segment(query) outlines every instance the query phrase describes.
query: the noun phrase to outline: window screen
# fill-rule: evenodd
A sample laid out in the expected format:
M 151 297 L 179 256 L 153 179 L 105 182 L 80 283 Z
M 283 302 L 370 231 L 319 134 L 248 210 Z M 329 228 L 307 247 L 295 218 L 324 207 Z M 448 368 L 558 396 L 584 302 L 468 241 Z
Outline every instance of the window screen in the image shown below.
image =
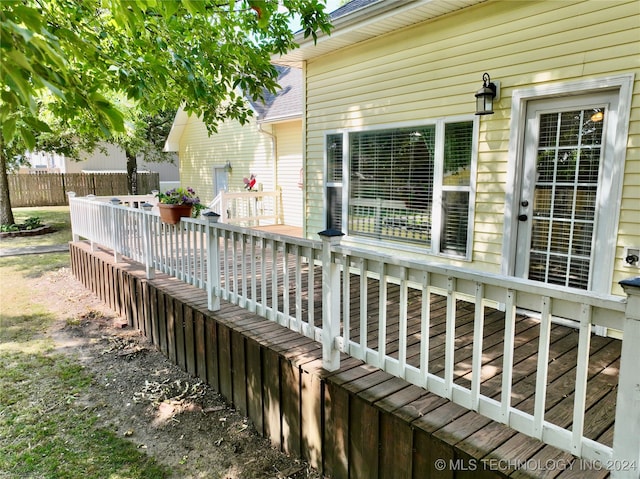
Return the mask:
M 422 127 L 351 133 L 350 142 L 349 234 L 353 234 L 381 239 L 400 240 L 430 246 L 431 236 L 431 217 L 433 196 L 434 170 L 435 125 Z
M 466 255 L 469 219 L 469 200 L 471 189 L 472 132 L 474 125 L 470 122 L 445 124 L 444 151 L 444 163 L 442 185 L 442 229 L 440 245 L 440 252 L 449 254 Z
M 343 150 L 343 138 L 342 134 L 333 134 L 327 136 L 326 142 L 327 148 L 327 171 L 326 175 L 327 179 L 326 188 L 326 226 L 330 229 L 342 230 L 342 180 Z

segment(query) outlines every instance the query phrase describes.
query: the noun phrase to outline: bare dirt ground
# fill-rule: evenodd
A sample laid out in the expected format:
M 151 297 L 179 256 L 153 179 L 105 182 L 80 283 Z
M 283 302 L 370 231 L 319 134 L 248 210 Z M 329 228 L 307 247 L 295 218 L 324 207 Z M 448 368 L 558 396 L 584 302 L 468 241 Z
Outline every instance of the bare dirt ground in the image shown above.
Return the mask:
M 90 391 L 81 401 L 87 412 L 99 415 L 99 424 L 128 439 L 174 471 L 173 478 L 320 479 L 321 475 L 300 460 L 286 456 L 270 446 L 269 441 L 258 435 L 250 422 L 227 404 L 223 398 L 205 384 L 173 365 L 138 332 L 126 326 L 126 321 L 117 316 L 76 280 L 67 267 L 33 280 L 34 300 L 46 305 L 59 318 L 46 332 L 55 340 L 56 351 L 77 357 L 94 378 Z

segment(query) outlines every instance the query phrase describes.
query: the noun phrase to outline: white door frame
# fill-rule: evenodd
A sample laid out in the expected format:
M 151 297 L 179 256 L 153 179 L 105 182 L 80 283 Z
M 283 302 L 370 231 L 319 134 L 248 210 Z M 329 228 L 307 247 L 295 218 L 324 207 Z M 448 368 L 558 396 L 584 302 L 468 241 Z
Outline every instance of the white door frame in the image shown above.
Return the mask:
M 527 105 L 529 101 L 555 97 L 562 97 L 607 91 L 618 91 L 619 99 L 614 121 L 610 126 L 615 133 L 607 138 L 613 145 L 613 159 L 608 163 L 612 166 L 609 198 L 619 203 L 622 193 L 623 175 L 626 153 L 634 74 L 624 75 L 578 81 L 547 84 L 513 91 L 512 100 L 508 162 L 507 170 L 508 174 L 505 196 L 504 233 L 502 252 L 503 261 L 501 266 L 502 274 L 513 277 L 515 271 L 516 245 L 520 194 L 523 163 L 523 147 L 525 135 Z M 608 274 L 593 287 L 595 291 L 604 294 L 610 294 L 614 266 L 616 234 L 611 244 L 603 247 L 601 259 Z M 610 224 L 600 226 L 617 233 L 618 228 L 619 214 L 606 219 Z

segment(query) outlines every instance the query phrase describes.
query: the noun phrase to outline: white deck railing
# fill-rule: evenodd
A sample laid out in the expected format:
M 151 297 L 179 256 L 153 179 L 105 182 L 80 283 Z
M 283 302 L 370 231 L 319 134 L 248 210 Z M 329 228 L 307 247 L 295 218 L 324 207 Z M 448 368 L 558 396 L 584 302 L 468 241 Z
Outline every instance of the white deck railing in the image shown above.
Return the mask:
M 209 209 L 219 214 L 221 223 L 236 224 L 244 226 L 258 226 L 268 224 L 277 224 L 281 222 L 280 203 L 281 196 L 279 191 L 270 192 L 260 191 L 234 192 L 223 192 L 217 195 L 215 199 L 209 205 Z
M 165 225 L 155 213 L 84 198 L 69 198 L 74 242 L 82 237 L 113 250 L 117 261 L 121 254 L 145 265 L 150 278 L 157 269 L 207 291 L 211 310 L 219 309 L 222 298 L 323 343 L 323 366 L 332 371 L 339 367 L 339 352 L 344 352 L 532 437 L 586 459 L 596 461 L 612 471 L 612 477 L 637 478 L 640 465 L 640 353 L 640 296 L 608 297 L 496 275 L 475 272 L 450 266 L 402 259 L 340 245 L 340 237 L 323 231 L 321 241 L 294 238 L 230 225 L 183 218 L 178 225 Z M 591 329 L 596 326 L 624 331 L 613 448 L 584 436 Z M 579 331 L 571 428 L 562 428 L 545 419 L 551 324 L 554 317 L 576 321 Z M 517 307 L 540 312 L 534 413 L 522 411 L 512 401 Z M 487 312 L 497 307 L 504 312 L 501 395 L 497 398 L 483 394 L 483 329 Z M 458 304 L 465 303 L 474 316 L 473 342 L 468 385 L 456 380 L 456 312 Z M 446 298 L 446 330 L 444 334 L 444 371 L 436 374 L 429 371 L 429 333 L 432 295 Z M 419 345 L 408 346 L 409 303 L 419 302 Z M 393 351 L 387 351 L 387 329 L 393 321 L 397 336 Z M 372 343 L 371 316 L 376 315 L 377 340 Z M 359 297 L 351 298 L 351 286 L 359 283 Z M 375 304 L 367 300 L 374 289 L 378 291 Z M 359 326 L 359 335 L 350 337 L 352 326 Z M 629 287 L 629 291 L 640 295 L 640 288 Z M 398 304 L 390 315 L 389 302 Z M 396 296 L 388 298 L 392 287 Z M 354 316 L 358 325 L 349 324 Z

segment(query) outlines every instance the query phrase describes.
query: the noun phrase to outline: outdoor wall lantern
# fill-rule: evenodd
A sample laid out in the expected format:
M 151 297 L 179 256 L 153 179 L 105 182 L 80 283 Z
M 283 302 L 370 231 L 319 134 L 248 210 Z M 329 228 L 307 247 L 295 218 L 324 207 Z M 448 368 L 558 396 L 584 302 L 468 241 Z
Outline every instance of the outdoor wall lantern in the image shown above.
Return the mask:
M 493 102 L 499 100 L 500 87 L 499 82 L 492 82 L 488 73 L 483 73 L 483 87 L 475 94 L 476 100 L 476 115 L 482 115 L 493 114 Z
M 231 161 L 227 161 L 224 167 L 224 171 L 229 174 L 232 172 L 232 166 L 230 162 Z

